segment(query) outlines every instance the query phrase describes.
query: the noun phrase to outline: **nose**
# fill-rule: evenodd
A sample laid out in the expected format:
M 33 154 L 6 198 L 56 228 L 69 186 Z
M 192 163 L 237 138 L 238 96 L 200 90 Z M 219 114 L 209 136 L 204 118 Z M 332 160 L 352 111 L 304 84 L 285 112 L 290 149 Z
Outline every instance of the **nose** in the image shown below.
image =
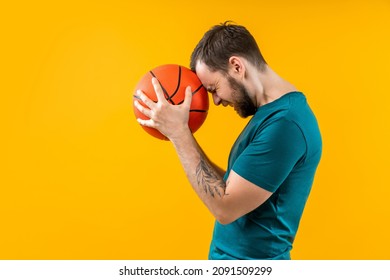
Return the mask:
M 212 94 L 214 104 L 217 106 L 221 104 L 222 100 L 217 94 Z

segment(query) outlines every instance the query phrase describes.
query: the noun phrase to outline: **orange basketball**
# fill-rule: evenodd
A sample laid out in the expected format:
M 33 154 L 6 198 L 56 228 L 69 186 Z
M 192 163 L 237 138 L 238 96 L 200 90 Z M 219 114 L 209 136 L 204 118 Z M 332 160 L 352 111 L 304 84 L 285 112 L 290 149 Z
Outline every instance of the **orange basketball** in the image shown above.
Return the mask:
M 139 89 L 143 91 L 149 98 L 155 102 L 157 102 L 157 98 L 151 81 L 152 77 L 157 78 L 163 90 L 166 100 L 173 105 L 180 105 L 184 100 L 186 87 L 190 85 L 192 92 L 192 101 L 190 109 L 189 123 L 189 127 L 192 133 L 196 132 L 201 127 L 207 116 L 209 105 L 208 94 L 206 90 L 195 73 L 189 69 L 183 66 L 172 64 L 167 64 L 156 67 L 144 75 L 137 84 L 133 98 L 136 98 L 145 108 L 146 106 L 136 95 L 136 91 Z M 149 134 L 157 138 L 167 140 L 167 138 L 156 129 L 144 126 L 140 126 Z M 145 119 L 149 119 L 144 115 L 133 105 L 133 108 L 136 118 Z

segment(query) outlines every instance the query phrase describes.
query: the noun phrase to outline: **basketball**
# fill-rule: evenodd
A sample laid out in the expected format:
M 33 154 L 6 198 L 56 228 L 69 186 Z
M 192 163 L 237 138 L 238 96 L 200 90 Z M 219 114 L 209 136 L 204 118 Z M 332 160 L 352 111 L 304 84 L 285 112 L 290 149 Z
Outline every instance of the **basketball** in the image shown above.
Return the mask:
M 209 107 L 209 102 L 207 90 L 203 86 L 197 75 L 192 71 L 184 66 L 173 64 L 165 64 L 157 67 L 151 70 L 142 77 L 136 86 L 133 98 L 138 100 L 138 101 L 142 106 L 147 107 L 136 95 L 136 91 L 139 89 L 143 91 L 149 98 L 155 102 L 157 102 L 157 98 L 151 81 L 153 77 L 157 78 L 162 88 L 165 97 L 168 102 L 173 105 L 178 105 L 184 102 L 185 96 L 185 90 L 187 86 L 190 86 L 192 91 L 192 99 L 188 124 L 192 133 L 194 133 L 199 129 L 206 119 Z M 156 129 L 144 126 L 140 126 L 149 134 L 159 139 L 168 140 L 167 138 Z M 133 108 L 136 118 L 145 119 L 149 119 L 144 115 L 133 105 Z

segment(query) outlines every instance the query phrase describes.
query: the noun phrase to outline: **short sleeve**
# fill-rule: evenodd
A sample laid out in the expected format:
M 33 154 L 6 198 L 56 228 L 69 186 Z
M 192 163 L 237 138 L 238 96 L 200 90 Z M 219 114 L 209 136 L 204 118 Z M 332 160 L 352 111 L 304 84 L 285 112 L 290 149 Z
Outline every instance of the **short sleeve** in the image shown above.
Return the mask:
M 285 118 L 281 118 L 268 124 L 257 132 L 254 138 L 236 160 L 232 168 L 235 172 L 250 182 L 271 192 L 275 192 L 291 172 L 294 166 L 304 157 L 306 150 L 306 143 L 302 132 L 296 123 Z

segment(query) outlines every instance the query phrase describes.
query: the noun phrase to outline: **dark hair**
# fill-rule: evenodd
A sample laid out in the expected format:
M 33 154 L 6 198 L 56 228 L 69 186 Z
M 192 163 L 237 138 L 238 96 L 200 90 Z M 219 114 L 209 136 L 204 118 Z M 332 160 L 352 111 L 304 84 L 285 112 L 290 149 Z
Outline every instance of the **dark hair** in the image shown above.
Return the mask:
M 195 48 L 191 56 L 190 67 L 194 72 L 198 60 L 206 64 L 212 72 L 219 70 L 226 74 L 228 71 L 228 62 L 230 57 L 235 55 L 243 57 L 258 68 L 258 69 L 263 70 L 266 64 L 266 63 L 254 38 L 244 26 L 237 25 L 229 21 L 214 26 L 208 31 L 204 35 Z

